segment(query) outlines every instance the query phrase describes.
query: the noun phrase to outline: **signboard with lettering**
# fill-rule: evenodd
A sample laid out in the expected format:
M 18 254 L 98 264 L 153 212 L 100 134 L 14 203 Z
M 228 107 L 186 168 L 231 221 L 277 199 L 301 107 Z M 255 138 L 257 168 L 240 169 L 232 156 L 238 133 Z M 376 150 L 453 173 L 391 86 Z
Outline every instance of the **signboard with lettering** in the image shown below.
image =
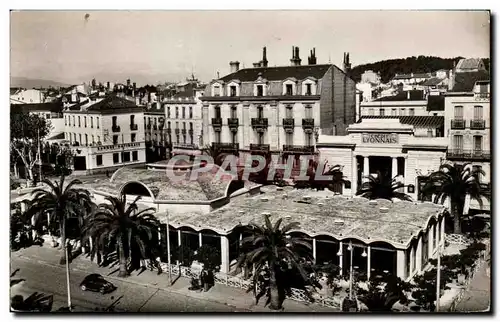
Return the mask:
M 397 144 L 398 142 L 398 135 L 394 133 L 373 133 L 369 134 L 363 134 L 362 137 L 362 143 L 366 143 L 385 144 Z

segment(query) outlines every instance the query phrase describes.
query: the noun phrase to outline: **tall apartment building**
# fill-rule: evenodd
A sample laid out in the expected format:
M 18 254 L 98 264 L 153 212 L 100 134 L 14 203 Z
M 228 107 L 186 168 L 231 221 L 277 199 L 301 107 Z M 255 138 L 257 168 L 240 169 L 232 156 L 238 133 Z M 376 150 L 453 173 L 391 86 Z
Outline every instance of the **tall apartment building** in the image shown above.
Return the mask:
M 348 75 L 350 70 L 349 55 L 344 54 L 344 71 L 332 64 L 316 64 L 315 50 L 311 51 L 307 65 L 301 65 L 298 46 L 292 48 L 291 66 L 268 67 L 266 48 L 264 47 L 262 60 L 254 64 L 253 68 L 239 69 L 239 62 L 230 62 L 231 73 L 221 78 L 214 80 L 206 87 L 205 94 L 201 99 L 203 103 L 203 130 L 209 142 L 241 156 L 256 152 L 276 153 L 282 155 L 315 154 L 315 144 L 320 133 L 324 135 L 345 135 L 348 125 L 355 122 L 356 114 L 356 92 L 355 83 Z
M 74 161 L 74 170 L 79 172 L 92 173 L 107 171 L 126 165 L 145 164 L 145 147 L 143 125 L 144 113 L 142 107 L 138 107 L 135 103 L 115 95 L 111 95 L 103 98 L 90 97 L 87 101 L 68 107 L 63 113 L 65 125 L 65 139 L 69 141 L 75 154 Z
M 144 130 L 146 150 L 146 158 L 147 162 L 154 162 L 160 160 L 165 160 L 167 157 L 167 149 L 170 149 L 165 133 L 165 109 L 163 104 L 159 102 L 154 103 L 149 103 L 145 106 L 143 106 L 144 110 Z

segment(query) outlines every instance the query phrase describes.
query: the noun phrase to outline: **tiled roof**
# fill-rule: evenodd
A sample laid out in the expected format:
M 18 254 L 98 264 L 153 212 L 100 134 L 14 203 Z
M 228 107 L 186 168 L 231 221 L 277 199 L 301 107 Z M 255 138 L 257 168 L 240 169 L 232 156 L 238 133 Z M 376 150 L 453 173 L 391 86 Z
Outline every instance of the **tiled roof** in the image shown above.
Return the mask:
M 56 102 L 41 103 L 19 104 L 11 104 L 11 109 L 13 109 L 19 111 L 19 110 L 26 113 L 37 111 L 48 111 L 56 113 L 62 112 L 63 110 L 63 105 L 61 101 L 54 101 Z
M 428 79 L 422 83 L 422 86 L 435 86 L 443 82 L 443 79 L 437 78 L 438 77 L 434 77 L 429 79 Z
M 444 116 L 362 116 L 361 120 L 362 119 L 380 119 L 395 118 L 399 118 L 401 124 L 405 124 L 420 128 L 438 128 L 444 125 Z
M 242 69 L 234 73 L 227 75 L 220 79 L 226 82 L 235 79 L 246 82 L 249 81 L 256 81 L 260 74 L 265 79 L 271 81 L 283 80 L 290 77 L 293 77 L 300 80 L 310 76 L 320 80 L 324 75 L 333 65 L 327 64 L 321 65 L 312 65 L 292 66 L 249 68 Z
M 486 71 L 476 71 L 478 72 L 455 73 L 454 78 L 454 85 L 451 92 L 473 92 L 474 84 L 478 81 L 490 80 L 490 74 Z
M 135 108 L 139 108 L 135 103 L 129 100 L 115 96 L 116 95 L 110 95 L 104 99 L 88 107 L 87 111 L 106 111 L 120 109 Z
M 465 70 L 470 69 L 468 70 L 478 69 L 480 64 L 482 60 L 478 58 L 463 58 L 457 63 L 456 68 L 456 69 L 460 69 Z
M 412 101 L 425 100 L 424 96 L 424 92 L 419 90 L 412 90 L 408 91 L 404 91 L 397 94 L 393 96 L 386 96 L 373 100 L 374 101 Z M 410 93 L 410 97 L 408 99 L 408 92 Z
M 444 111 L 445 109 L 445 97 L 442 95 L 429 95 L 428 98 L 427 107 L 427 111 Z

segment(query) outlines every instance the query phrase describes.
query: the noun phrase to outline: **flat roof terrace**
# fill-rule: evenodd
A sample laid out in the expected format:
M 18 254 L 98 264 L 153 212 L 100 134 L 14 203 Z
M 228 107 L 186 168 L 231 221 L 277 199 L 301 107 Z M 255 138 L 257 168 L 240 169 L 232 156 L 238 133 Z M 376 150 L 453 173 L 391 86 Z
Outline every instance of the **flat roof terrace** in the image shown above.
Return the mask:
M 228 235 L 234 228 L 252 223 L 264 224 L 263 214 L 269 214 L 272 222 L 282 217 L 284 225 L 290 222 L 297 222 L 301 225 L 297 231 L 305 233 L 310 236 L 327 235 L 341 241 L 345 239 L 357 239 L 367 244 L 374 242 L 386 242 L 392 244 L 395 248 L 406 249 L 412 239 L 425 231 L 431 219 L 437 219 L 445 210 L 444 206 L 428 202 L 391 201 L 380 199 L 373 201 L 360 197 L 350 197 L 334 195 L 329 191 L 299 190 L 288 187 L 282 188 L 268 187 L 261 187 L 262 194 L 251 196 L 243 196 L 232 199 L 230 203 L 209 213 L 169 214 L 169 224 L 175 228 L 186 226 L 198 231 L 205 229 L 210 229 L 221 235 Z M 166 222 L 166 213 L 158 213 L 157 216 L 162 222 Z

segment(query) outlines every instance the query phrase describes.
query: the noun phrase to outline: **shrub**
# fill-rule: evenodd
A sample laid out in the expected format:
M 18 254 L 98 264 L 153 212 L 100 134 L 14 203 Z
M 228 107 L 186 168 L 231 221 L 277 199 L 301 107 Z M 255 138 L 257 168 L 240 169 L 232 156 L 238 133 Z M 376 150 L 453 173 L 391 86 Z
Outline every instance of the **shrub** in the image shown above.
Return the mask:
M 204 269 L 209 270 L 215 270 L 221 263 L 221 256 L 220 252 L 216 247 L 209 245 L 205 244 L 200 247 L 196 252 L 195 259 L 199 262 L 203 264 Z
M 433 312 L 435 309 L 436 293 L 436 289 L 437 271 L 434 267 L 432 270 L 425 272 L 414 277 L 414 280 L 416 288 L 412 293 L 412 297 L 416 300 L 416 304 L 420 307 L 426 310 Z M 440 281 L 441 279 L 440 288 L 440 296 L 442 295 L 443 291 L 450 288 L 446 284 L 452 281 L 449 270 L 445 269 L 441 270 Z

